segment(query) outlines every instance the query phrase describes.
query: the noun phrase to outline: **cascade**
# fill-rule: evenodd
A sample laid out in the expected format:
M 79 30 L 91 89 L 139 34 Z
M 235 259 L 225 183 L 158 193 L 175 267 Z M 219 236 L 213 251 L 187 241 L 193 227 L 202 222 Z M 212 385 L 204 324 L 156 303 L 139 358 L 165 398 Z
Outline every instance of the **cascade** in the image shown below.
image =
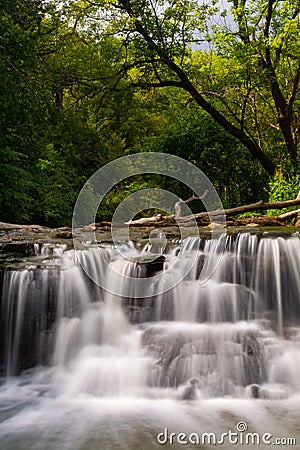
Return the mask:
M 55 419 L 55 406 L 76 416 L 76 406 L 86 412 L 87 404 L 105 424 L 113 414 L 114 427 L 132 443 L 127 448 L 135 448 L 139 425 L 148 434 L 138 420 L 145 416 L 149 427 L 154 430 L 180 425 L 173 413 L 167 412 L 177 408 L 184 428 L 196 431 L 196 422 L 200 420 L 202 428 L 214 422 L 221 429 L 224 424 L 224 402 L 232 415 L 246 414 L 247 408 L 258 411 L 257 400 L 279 402 L 282 408 L 300 395 L 300 240 L 297 234 L 286 237 L 269 234 L 241 233 L 235 236 L 222 235 L 217 239 L 188 238 L 169 247 L 148 244 L 143 248 L 132 243 L 115 245 L 103 243 L 97 246 L 86 243 L 77 252 L 59 244 L 34 244 L 35 256 L 19 265 L 5 268 L 2 283 L 1 306 L 1 332 L 0 439 L 4 448 L 17 445 L 18 439 L 13 430 L 13 422 L 28 441 L 28 448 L 38 448 L 27 434 L 33 429 L 35 416 L 49 424 L 47 433 L 40 423 L 49 448 L 75 448 L 69 422 L 58 414 L 64 426 Z M 89 418 L 78 431 L 78 448 L 98 448 L 102 438 L 107 440 L 106 448 L 119 448 L 110 433 L 105 430 L 101 439 L 94 429 L 95 443 L 85 444 L 93 421 Z M 51 429 L 64 429 L 68 439 L 56 446 Z M 110 411 L 115 408 L 121 416 L 125 410 L 130 420 L 121 427 L 117 415 Z M 147 290 L 142 297 L 136 280 L 147 277 Z M 201 409 L 193 408 L 193 416 L 187 405 L 193 403 Z M 192 257 L 195 261 L 190 270 L 186 270 Z M 211 421 L 203 414 L 205 404 Z M 136 405 L 128 412 L 129 405 Z M 247 421 L 255 420 L 248 415 Z M 93 283 L 87 273 L 92 274 Z

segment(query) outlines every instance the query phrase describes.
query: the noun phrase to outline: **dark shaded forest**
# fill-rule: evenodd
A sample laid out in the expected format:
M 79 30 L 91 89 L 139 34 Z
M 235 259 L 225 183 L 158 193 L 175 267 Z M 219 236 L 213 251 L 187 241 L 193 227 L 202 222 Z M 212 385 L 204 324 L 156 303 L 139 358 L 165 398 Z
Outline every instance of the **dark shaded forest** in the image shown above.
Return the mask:
M 0 221 L 37 224 L 52 226 L 70 225 L 75 201 L 86 180 L 99 168 L 118 157 L 138 152 L 165 152 L 179 156 L 197 165 L 212 181 L 226 208 L 258 201 L 279 201 L 295 198 L 299 190 L 299 84 L 300 78 L 299 1 L 261 1 L 229 0 L 229 8 L 220 6 L 219 2 L 130 0 L 110 1 L 48 1 L 2 0 L 0 6 Z M 174 181 L 151 175 L 127 180 L 107 195 L 99 211 L 99 220 L 110 220 L 117 205 L 126 195 L 142 188 L 155 187 L 170 189 L 182 198 L 189 198 L 192 193 Z

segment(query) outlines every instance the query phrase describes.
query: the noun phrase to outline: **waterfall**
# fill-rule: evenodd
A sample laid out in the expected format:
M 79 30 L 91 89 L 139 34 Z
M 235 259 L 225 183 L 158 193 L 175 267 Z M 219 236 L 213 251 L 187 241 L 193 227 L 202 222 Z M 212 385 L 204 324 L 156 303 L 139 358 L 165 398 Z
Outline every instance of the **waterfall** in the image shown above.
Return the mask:
M 16 392 L 26 387 L 26 397 L 30 384 L 40 396 L 69 401 L 87 396 L 96 399 L 151 399 L 174 402 L 222 398 L 283 400 L 300 394 L 300 240 L 297 234 L 287 237 L 268 234 L 241 233 L 234 236 L 222 235 L 216 240 L 189 237 L 183 242 L 174 242 L 163 254 L 159 245 L 146 247 L 122 244 L 118 247 L 103 243 L 99 246 L 84 243 L 78 252 L 57 244 L 34 244 L 35 256 L 18 266 L 5 268 L 2 284 L 1 307 L 1 364 L 3 376 L 0 398 L 13 385 Z M 147 278 L 147 288 L 144 298 L 137 287 L 137 280 Z M 186 270 L 192 257 L 195 262 L 190 270 Z

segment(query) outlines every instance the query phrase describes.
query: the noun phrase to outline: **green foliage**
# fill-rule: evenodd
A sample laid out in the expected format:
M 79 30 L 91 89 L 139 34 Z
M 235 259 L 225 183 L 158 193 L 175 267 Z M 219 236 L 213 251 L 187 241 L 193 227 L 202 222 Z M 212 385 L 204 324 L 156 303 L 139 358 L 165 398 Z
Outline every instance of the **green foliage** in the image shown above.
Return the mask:
M 281 165 L 286 172 L 296 166 L 286 146 L 270 84 L 269 74 L 261 59 L 270 56 L 275 68 L 275 76 L 285 101 L 289 103 L 291 121 L 286 127 L 296 134 L 299 93 L 295 77 L 298 65 L 299 50 L 296 18 L 292 19 L 293 2 L 286 0 L 275 3 L 268 40 L 263 35 L 265 15 L 264 3 L 236 1 L 232 7 L 233 29 L 214 23 L 216 17 L 224 18 L 218 2 L 205 3 L 192 0 L 176 2 L 129 2 L 139 14 L 129 16 L 124 9 L 114 6 L 129 3 L 113 1 L 31 2 L 2 0 L 0 8 L 0 220 L 11 222 L 33 222 L 53 226 L 70 225 L 75 201 L 86 180 L 103 165 L 121 156 L 136 152 L 158 151 L 177 155 L 196 164 L 212 181 L 226 208 L 267 198 L 270 191 L 270 200 L 296 197 L 300 178 L 277 174 L 269 185 L 269 178 L 242 143 L 227 132 L 196 104 L 194 93 L 198 93 L 227 120 L 260 146 L 276 165 Z M 170 190 L 185 200 L 191 195 L 189 189 L 177 181 L 154 175 L 145 175 L 124 181 L 109 192 L 101 204 L 96 220 L 110 220 L 116 208 L 125 198 L 138 190 L 154 187 Z M 183 71 L 195 91 L 178 90 L 179 69 Z M 152 38 L 151 43 L 136 31 L 136 17 Z M 94 200 L 94 193 L 87 188 L 87 211 Z M 195 212 L 201 208 L 201 201 L 190 205 Z M 152 89 L 157 83 L 166 88 L 162 90 Z M 108 14 L 109 21 L 102 20 L 104 12 Z
M 156 151 L 174 154 L 190 161 L 198 166 L 210 180 L 219 194 L 225 208 L 253 202 L 261 198 L 265 199 L 264 189 L 268 182 L 268 178 L 257 162 L 251 157 L 242 145 L 223 130 L 205 113 L 199 114 L 199 110 L 192 105 L 183 109 L 181 105 L 176 121 L 172 117 L 168 125 L 165 124 L 164 130 L 159 136 L 146 139 L 137 147 L 140 151 Z M 170 189 L 182 198 L 188 198 L 192 193 L 177 182 L 168 180 L 161 186 Z M 195 202 L 191 209 L 202 207 Z
M 270 182 L 269 185 L 269 202 L 276 202 L 294 199 L 296 198 L 300 190 L 300 175 L 285 174 L 281 171 L 278 171 Z M 277 215 L 299 208 L 296 206 L 292 208 L 287 208 L 279 210 L 274 209 L 267 212 L 268 215 Z
M 0 146 L 0 212 L 2 220 L 17 222 L 29 221 L 31 216 L 30 212 L 33 205 L 37 187 L 34 172 L 35 162 L 43 147 L 41 126 L 48 117 L 48 107 L 43 90 L 40 90 L 37 71 L 39 60 L 36 53 L 36 35 L 40 20 L 40 17 L 36 8 L 28 8 L 25 2 L 15 2 L 3 1 L 0 7 Z
M 262 211 L 258 212 L 248 212 L 241 214 L 240 214 L 236 217 L 240 219 L 247 218 L 253 218 L 260 217 L 265 213 Z
M 34 184 L 28 172 L 22 168 L 22 163 L 23 155 L 19 154 L 8 147 L 4 148 L 0 146 L 0 203 L 1 221 L 8 222 L 14 222 L 23 223 L 28 221 L 30 217 L 29 210 L 32 203 L 31 191 L 33 190 Z
M 34 217 L 37 222 L 41 223 L 45 223 L 50 226 L 59 226 L 62 224 L 70 224 L 70 219 L 72 216 L 73 206 L 80 190 L 81 186 L 85 181 L 85 177 L 79 177 L 75 170 L 65 162 L 51 144 L 49 145 L 47 154 L 48 160 L 40 159 L 37 164 L 39 170 L 37 173 L 39 190 L 37 193 L 34 206 Z
M 111 190 L 106 195 L 101 203 L 97 216 L 98 221 L 110 221 L 119 204 L 125 200 L 129 196 L 135 192 L 151 187 L 150 183 L 143 181 L 141 177 L 134 177 L 134 181 L 130 181 L 130 179 L 124 181 L 119 184 Z

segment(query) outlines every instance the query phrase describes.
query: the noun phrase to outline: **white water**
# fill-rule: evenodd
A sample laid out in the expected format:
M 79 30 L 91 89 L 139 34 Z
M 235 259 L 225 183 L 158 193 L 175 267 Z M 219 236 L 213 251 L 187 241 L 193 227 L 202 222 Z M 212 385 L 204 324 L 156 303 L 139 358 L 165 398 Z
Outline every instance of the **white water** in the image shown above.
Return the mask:
M 121 248 L 131 256 L 129 260 L 122 258 L 116 249 L 109 246 L 82 250 L 77 257 L 92 271 L 94 279 L 104 280 L 107 288 L 119 282 L 127 296 L 121 298 L 91 283 L 76 259 L 73 251 L 65 251 L 57 246 L 38 249 L 38 267 L 31 263 L 27 269 L 6 271 L 3 284 L 2 305 L 2 321 L 6 377 L 0 390 L 0 447 L 4 449 L 121 449 L 157 448 L 156 436 L 167 427 L 170 432 L 225 432 L 231 429 L 236 432 L 236 423 L 241 420 L 246 421 L 252 431 L 300 438 L 298 425 L 300 416 L 300 240 L 297 236 L 287 239 L 259 238 L 243 233 L 235 240 L 222 235 L 217 243 L 189 238 L 180 249 L 185 256 L 176 264 L 176 248 L 168 253 L 163 267 L 166 277 L 178 278 L 190 254 L 197 251 L 197 263 L 183 281 L 167 292 L 143 299 L 135 297 L 135 286 L 132 276 L 139 277 L 146 273 L 144 266 L 133 261 L 141 255 L 130 246 Z M 259 390 L 259 399 L 254 399 L 253 385 Z M 17 376 L 11 376 L 28 367 L 28 370 Z M 150 277 L 148 287 L 150 293 L 153 281 Z M 190 380 L 195 378 L 198 382 L 193 387 Z

